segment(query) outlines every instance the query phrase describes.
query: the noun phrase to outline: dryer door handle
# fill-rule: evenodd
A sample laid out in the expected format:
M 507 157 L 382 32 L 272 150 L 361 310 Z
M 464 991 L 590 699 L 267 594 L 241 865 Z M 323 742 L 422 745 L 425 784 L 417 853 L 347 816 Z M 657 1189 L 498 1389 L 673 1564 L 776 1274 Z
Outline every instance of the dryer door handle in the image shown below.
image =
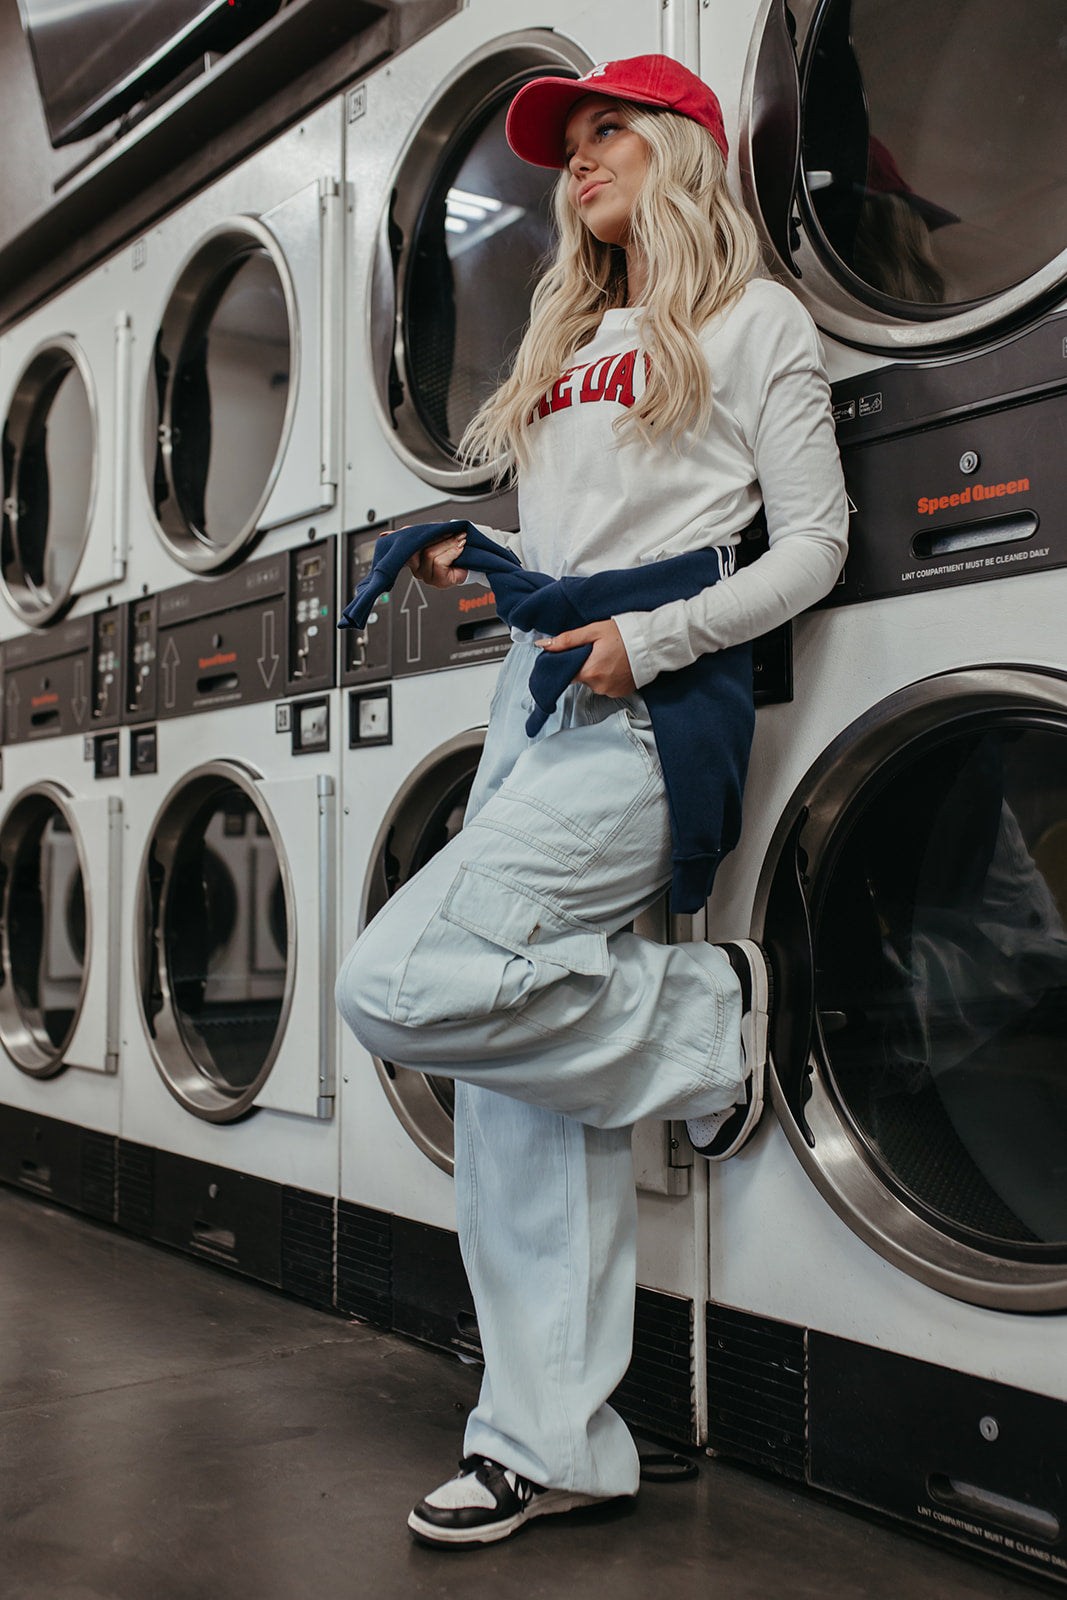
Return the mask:
M 814 950 L 799 841 L 809 813 L 803 810 L 785 841 L 768 900 L 763 941 L 771 963 L 775 994 L 770 1040 L 773 1068 L 786 1108 L 811 1147 L 815 1142 L 805 1118 L 805 1108 L 811 1095 L 812 1051 L 814 1028 Z

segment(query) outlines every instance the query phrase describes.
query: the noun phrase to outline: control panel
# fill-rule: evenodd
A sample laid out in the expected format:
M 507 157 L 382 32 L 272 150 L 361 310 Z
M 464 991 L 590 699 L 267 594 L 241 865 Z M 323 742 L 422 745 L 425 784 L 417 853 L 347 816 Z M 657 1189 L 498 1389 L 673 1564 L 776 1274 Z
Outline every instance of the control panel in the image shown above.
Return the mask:
M 442 591 L 424 585 L 404 570 L 391 592 L 379 600 L 364 629 L 343 629 L 341 681 L 347 685 L 409 675 L 503 658 L 510 645 L 510 630 L 497 613 L 492 589 L 475 581 Z M 377 537 L 400 526 L 467 519 L 486 527 L 515 532 L 518 526 L 517 497 L 513 491 L 490 499 L 471 502 L 452 501 L 419 510 L 401 522 L 357 529 L 345 534 L 343 604 L 347 604 L 372 564 Z
M 331 538 L 246 564 L 236 572 L 209 581 L 197 580 L 129 604 L 125 616 L 126 691 L 124 720 L 131 724 L 329 689 L 335 682 L 335 637 L 336 539 Z
M 1067 417 L 1067 317 L 1060 313 L 996 348 L 964 359 L 925 366 L 894 364 L 833 385 L 834 414 L 849 500 L 849 552 L 841 579 L 822 604 L 826 607 L 1067 566 L 1067 541 L 1062 528 L 1062 507 L 1067 496 L 1067 456 L 1063 448 Z
M 4 739 L 9 745 L 81 732 L 85 734 L 120 724 L 123 701 L 123 657 L 121 647 L 121 607 L 64 621 L 45 633 L 30 633 L 5 643 L 3 656 Z

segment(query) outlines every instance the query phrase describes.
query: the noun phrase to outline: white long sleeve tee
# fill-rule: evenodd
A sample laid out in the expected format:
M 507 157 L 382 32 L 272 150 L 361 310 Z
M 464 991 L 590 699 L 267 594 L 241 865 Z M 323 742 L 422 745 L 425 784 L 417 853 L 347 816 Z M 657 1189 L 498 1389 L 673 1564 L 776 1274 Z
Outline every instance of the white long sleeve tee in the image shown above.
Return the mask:
M 809 314 L 786 288 L 768 281 L 752 280 L 731 307 L 708 324 L 700 338 L 712 373 L 713 413 L 706 432 L 685 439 L 680 453 L 615 434 L 612 424 L 641 396 L 646 383 L 645 360 L 636 335 L 638 309 L 607 310 L 595 335 L 536 408 L 530 431 L 532 462 L 519 474 L 519 535 L 485 530 L 512 549 L 528 568 L 557 577 L 639 566 L 711 546 L 734 547 L 763 502 L 770 546 L 757 560 L 690 599 L 616 617 L 636 684 L 640 689 L 663 671 L 679 669 L 704 654 L 758 637 L 827 594 L 844 563 L 848 512 L 819 338 Z M 730 574 L 734 558 L 724 556 L 724 569 Z

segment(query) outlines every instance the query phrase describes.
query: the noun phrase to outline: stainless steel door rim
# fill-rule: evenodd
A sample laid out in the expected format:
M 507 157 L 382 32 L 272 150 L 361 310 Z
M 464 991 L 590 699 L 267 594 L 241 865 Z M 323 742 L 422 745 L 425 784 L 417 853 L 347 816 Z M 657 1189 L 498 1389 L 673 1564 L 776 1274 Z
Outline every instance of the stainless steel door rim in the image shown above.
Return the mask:
M 833 1031 L 846 1020 L 820 1011 L 815 957 L 820 931 L 816 924 L 838 861 L 873 797 L 919 753 L 955 737 L 977 737 L 1002 727 L 1012 739 L 1032 727 L 1050 737 L 1067 739 L 1067 680 L 1053 673 L 1019 667 L 976 667 L 928 677 L 886 698 L 846 730 L 811 768 L 781 817 L 761 874 L 754 912 L 754 931 L 775 949 L 782 966 L 781 998 L 799 1018 L 785 1025 L 796 1048 L 792 1057 L 781 1047 L 770 1078 L 774 1105 L 793 1149 L 814 1185 L 847 1225 L 884 1258 L 924 1284 L 955 1298 L 1002 1310 L 1047 1311 L 1067 1307 L 1067 1241 L 1011 1244 L 991 1237 L 985 1246 L 972 1230 L 948 1225 L 900 1185 L 839 1091 L 833 1067 Z M 799 950 L 804 925 L 810 941 L 813 919 L 816 937 L 807 956 Z M 1010 1139 L 1009 1120 L 1001 1119 L 1001 1137 Z M 851 930 L 838 927 L 836 936 L 847 943 Z M 796 1057 L 807 1036 L 806 1060 Z M 810 1024 L 803 1021 L 810 993 Z M 1063 805 L 1057 790 L 1049 805 Z

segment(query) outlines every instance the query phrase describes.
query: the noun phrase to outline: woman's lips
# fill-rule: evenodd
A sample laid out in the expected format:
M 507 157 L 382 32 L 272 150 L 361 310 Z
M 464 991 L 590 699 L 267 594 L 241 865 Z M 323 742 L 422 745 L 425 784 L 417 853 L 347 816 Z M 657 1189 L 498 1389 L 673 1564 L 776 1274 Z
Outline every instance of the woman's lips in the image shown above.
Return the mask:
M 580 191 L 579 198 L 579 204 L 583 205 L 595 194 L 607 186 L 606 180 L 600 180 L 586 186 Z

